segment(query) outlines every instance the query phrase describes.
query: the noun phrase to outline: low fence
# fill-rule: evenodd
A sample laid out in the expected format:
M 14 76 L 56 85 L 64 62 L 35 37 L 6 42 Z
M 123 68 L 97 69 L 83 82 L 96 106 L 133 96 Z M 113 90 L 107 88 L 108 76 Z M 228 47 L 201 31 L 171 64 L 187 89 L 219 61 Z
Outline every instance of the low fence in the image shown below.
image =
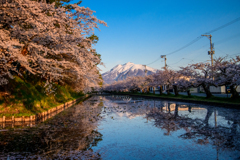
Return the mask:
M 17 126 L 22 126 L 20 127 L 27 126 L 31 127 L 38 123 L 42 122 L 54 116 L 64 110 L 70 107 L 80 101 L 85 99 L 86 98 L 90 96 L 88 95 L 83 96 L 85 97 L 81 97 L 72 101 L 70 101 L 44 112 L 36 114 L 36 115 L 31 116 L 13 117 L 15 116 L 9 117 L 5 117 L 7 116 L 0 117 L 0 128 L 12 127 L 13 128 Z

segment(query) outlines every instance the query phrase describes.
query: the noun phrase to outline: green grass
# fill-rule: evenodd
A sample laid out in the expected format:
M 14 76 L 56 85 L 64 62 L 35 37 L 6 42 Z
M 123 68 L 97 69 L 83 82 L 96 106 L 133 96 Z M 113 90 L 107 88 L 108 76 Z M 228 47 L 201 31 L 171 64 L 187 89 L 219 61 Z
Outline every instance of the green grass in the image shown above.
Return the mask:
M 23 81 L 20 77 L 16 77 L 12 80 L 10 80 L 10 84 L 8 88 L 10 90 L 11 94 L 10 96 L 3 98 L 5 97 L 0 96 L 0 117 L 4 115 L 4 116 L 8 117 L 13 116 L 18 117 L 25 116 L 29 116 L 46 111 L 59 105 L 65 102 L 67 102 L 85 95 L 81 93 L 77 93 L 71 90 L 70 87 L 66 86 L 62 86 L 55 84 L 55 86 L 57 89 L 55 93 L 54 94 L 46 95 L 43 88 L 43 83 L 37 81 L 35 82 L 30 83 L 26 81 Z
M 229 104 L 240 105 L 240 99 L 235 99 L 220 97 L 214 97 L 214 96 L 210 98 L 203 97 L 197 96 L 192 96 L 194 95 L 189 96 L 185 95 L 180 95 L 176 96 L 173 94 L 168 94 L 170 95 L 165 94 L 159 95 L 160 94 L 146 93 L 138 93 L 124 92 L 120 92 L 121 94 L 132 95 L 139 95 L 153 97 L 170 98 L 172 99 L 181 100 L 198 101 L 203 102 L 212 102 L 224 104 Z M 116 92 L 115 92 L 116 94 L 118 93 Z

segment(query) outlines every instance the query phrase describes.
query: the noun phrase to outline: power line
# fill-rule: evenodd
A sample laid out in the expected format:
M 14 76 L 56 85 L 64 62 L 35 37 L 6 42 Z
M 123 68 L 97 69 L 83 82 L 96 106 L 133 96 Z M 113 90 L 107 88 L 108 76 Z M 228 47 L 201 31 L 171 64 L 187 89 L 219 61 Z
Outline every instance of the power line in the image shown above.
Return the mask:
M 148 64 L 145 65 L 150 65 L 156 62 L 161 59 L 160 56 L 159 58 L 152 62 Z
M 209 31 L 203 34 L 209 34 L 217 31 L 230 25 L 240 20 L 240 17 L 239 17 L 234 20 L 221 26 Z M 202 38 L 204 37 L 201 36 L 199 37 L 198 37 L 186 45 L 182 47 L 177 50 L 174 51 L 167 54 L 165 55 L 169 55 L 177 52 L 187 47 L 196 42 Z
M 198 37 L 190 42 L 184 46 L 174 51 L 167 54 L 165 55 L 170 55 L 180 51 L 181 50 L 185 49 L 186 48 L 196 42 L 202 38 L 204 37 L 201 36 L 199 37 Z
M 194 60 L 192 59 L 182 58 L 181 60 L 175 63 L 169 64 L 173 66 L 178 66 L 174 64 L 176 64 L 183 60 L 190 60 L 190 61 L 186 63 L 194 62 Z M 201 61 L 206 62 L 203 60 L 198 60 Z M 180 67 L 179 65 L 178 67 Z M 208 60 L 207 59 L 207 61 L 208 61 Z
M 229 55 L 231 56 L 236 55 L 240 55 L 240 53 L 236 53 L 236 54 Z
M 214 42 L 214 43 L 216 47 L 216 43 L 217 45 L 229 40 L 236 38 L 240 36 L 240 33 L 233 35 L 224 39 L 217 41 Z
M 176 64 L 185 59 L 185 60 L 189 60 L 191 61 L 187 62 L 187 64 L 191 62 L 194 62 L 194 60 L 186 58 L 182 58 L 182 59 L 175 63 L 173 63 L 169 65 L 167 66 L 171 66 L 170 65 L 176 67 L 174 66 L 180 67 L 182 66 L 173 65 Z M 239 53 L 228 55 L 227 54 L 227 59 L 232 59 L 232 58 L 237 56 L 238 54 L 240 57 L 240 51 Z M 199 61 L 204 62 L 211 61 L 209 60 L 204 60 L 206 61 L 202 60 L 198 60 Z
M 240 56 L 240 53 L 236 53 L 236 54 L 229 55 L 229 57 L 227 54 L 228 59 L 235 57 L 238 55 Z
M 183 58 L 178 61 L 178 62 L 170 64 L 168 65 L 173 65 L 178 63 L 182 61 L 182 60 L 186 58 Z
M 198 37 L 190 42 L 184 46 L 174 51 L 167 54 L 165 55 L 170 55 L 175 53 L 185 48 L 186 48 L 196 42 L 202 38 L 204 37 L 201 36 L 199 37 Z M 148 65 L 152 64 L 156 62 L 161 58 L 159 58 L 154 61 L 148 64 L 145 65 Z
M 240 17 L 239 17 L 235 19 L 234 20 L 227 23 L 221 26 L 209 31 L 203 34 L 209 34 L 217 31 L 230 25 L 240 20 Z M 184 46 L 174 51 L 164 55 L 170 55 L 180 51 L 181 50 L 182 50 L 193 44 L 202 38 L 204 37 L 200 36 L 196 38 Z M 154 61 L 148 64 L 145 65 L 149 65 L 152 64 L 156 62 L 161 58 L 159 58 Z
M 215 41 L 214 43 L 215 45 L 213 46 L 217 46 L 222 43 L 232 39 L 236 38 L 240 36 L 240 33 L 233 35 L 229 37 L 222 39 L 218 41 Z M 197 49 L 199 50 L 209 45 L 210 44 L 207 44 L 203 46 Z M 228 53 L 222 51 L 218 48 L 214 48 L 216 49 L 226 54 Z M 186 59 L 188 58 L 183 58 Z M 194 54 L 193 52 L 192 54 Z M 199 57 L 198 55 L 197 57 Z
M 225 24 L 219 27 L 209 31 L 204 34 L 209 34 L 217 31 L 230 25 L 240 20 L 240 17 L 236 18 L 236 19 Z
M 217 49 L 217 50 L 225 54 L 227 54 L 227 53 L 223 51 L 218 48 Z

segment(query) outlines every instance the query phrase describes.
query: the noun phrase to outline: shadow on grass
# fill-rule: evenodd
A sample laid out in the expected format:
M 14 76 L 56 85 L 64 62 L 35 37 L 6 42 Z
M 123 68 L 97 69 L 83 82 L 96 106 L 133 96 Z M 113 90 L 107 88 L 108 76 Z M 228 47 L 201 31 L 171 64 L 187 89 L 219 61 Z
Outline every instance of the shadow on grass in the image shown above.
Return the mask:
M 19 77 L 15 77 L 14 79 L 9 81 L 9 86 L 6 87 L 10 93 L 11 93 L 9 97 L 7 97 L 7 101 L 2 97 L 0 97 L 0 102 L 2 102 L 2 105 L 0 107 L 0 116 L 17 116 L 15 117 L 24 116 L 28 116 L 43 112 L 64 103 L 80 97 L 84 95 L 85 94 L 80 93 L 76 93 L 69 88 L 71 87 L 66 86 L 62 86 L 55 84 L 54 83 L 54 87 L 58 89 L 53 93 L 49 95 L 46 94 L 44 89 L 43 87 L 44 83 L 39 81 L 35 82 L 33 79 L 33 82 L 24 81 L 20 78 Z

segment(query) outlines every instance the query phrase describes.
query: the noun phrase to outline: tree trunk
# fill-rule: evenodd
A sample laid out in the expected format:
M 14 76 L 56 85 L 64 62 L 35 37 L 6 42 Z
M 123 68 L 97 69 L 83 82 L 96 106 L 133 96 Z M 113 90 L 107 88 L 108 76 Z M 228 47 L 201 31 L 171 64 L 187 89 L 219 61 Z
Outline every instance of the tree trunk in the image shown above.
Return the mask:
M 147 87 L 147 91 L 146 91 L 148 95 L 150 92 L 150 87 Z
M 9 97 L 11 94 L 11 92 L 9 90 L 7 85 L 5 85 L 1 87 L 0 96 L 2 96 L 3 97 L 6 104 L 9 104 L 10 103 L 9 99 L 10 101 Z
M 171 113 L 171 110 L 170 105 L 172 104 L 168 103 L 168 113 Z
M 175 96 L 178 96 L 179 95 L 178 90 L 176 85 L 173 85 L 173 89 L 174 89 Z
M 208 98 L 212 97 L 212 95 L 205 83 L 203 83 L 202 86 L 206 94 L 206 98 Z
M 175 106 L 174 116 L 175 120 L 179 115 L 178 114 L 178 109 L 179 105 L 177 103 Z
M 231 87 L 230 85 L 231 94 L 232 94 L 231 98 L 234 99 L 240 98 L 239 97 L 238 91 L 237 93 L 235 86 L 234 88 L 233 84 Z
M 187 92 L 188 96 L 191 96 L 190 90 L 188 88 Z
M 192 107 L 189 105 L 188 107 L 188 111 L 191 112 Z
M 208 108 L 207 111 L 207 113 L 204 120 L 205 125 L 208 126 L 208 123 L 209 119 L 211 116 L 213 112 L 213 109 L 212 108 Z
M 168 84 L 167 87 L 167 95 L 170 95 L 169 86 Z
M 155 94 L 155 87 L 153 87 L 153 94 Z
M 162 95 L 163 91 L 163 89 L 161 85 L 159 89 L 160 95 Z

